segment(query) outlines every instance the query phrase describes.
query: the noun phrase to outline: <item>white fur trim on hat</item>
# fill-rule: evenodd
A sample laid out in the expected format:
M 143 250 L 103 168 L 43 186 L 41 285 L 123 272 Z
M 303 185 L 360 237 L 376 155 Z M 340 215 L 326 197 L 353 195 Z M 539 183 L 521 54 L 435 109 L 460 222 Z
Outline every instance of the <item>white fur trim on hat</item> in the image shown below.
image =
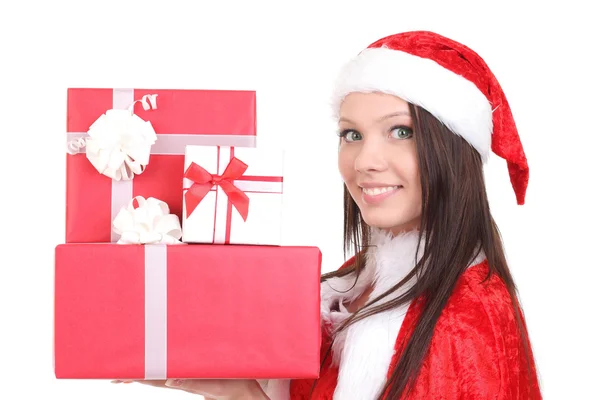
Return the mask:
M 427 110 L 456 134 L 462 137 L 478 151 L 485 163 L 489 156 L 493 126 L 491 105 L 486 97 L 473 82 L 449 70 L 432 60 L 384 47 L 385 48 L 367 48 L 344 66 L 336 81 L 333 96 L 334 115 L 338 118 L 341 104 L 345 96 L 353 92 L 380 92 L 395 95 Z

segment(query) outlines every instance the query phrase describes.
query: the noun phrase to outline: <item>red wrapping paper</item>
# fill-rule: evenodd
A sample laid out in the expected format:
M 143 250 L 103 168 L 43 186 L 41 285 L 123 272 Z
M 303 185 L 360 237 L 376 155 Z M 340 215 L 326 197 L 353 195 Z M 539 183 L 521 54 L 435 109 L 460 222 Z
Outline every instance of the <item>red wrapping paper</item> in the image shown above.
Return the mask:
M 135 104 L 134 111 L 140 118 L 151 122 L 157 135 L 172 138 L 176 135 L 192 135 L 196 137 L 195 144 L 218 145 L 242 145 L 252 147 L 256 136 L 256 99 L 254 91 L 198 90 L 174 90 L 132 89 L 131 102 L 147 94 L 157 94 L 158 109 L 145 111 L 140 104 Z M 66 243 L 105 242 L 114 242 L 118 239 L 111 235 L 111 225 L 115 212 L 112 197 L 112 179 L 101 174 L 90 164 L 85 154 L 67 155 L 66 188 Z M 184 149 L 179 145 L 177 154 L 151 154 L 149 164 L 143 173 L 134 177 L 131 196 L 154 197 L 166 202 L 173 213 L 181 219 L 182 205 L 182 183 L 184 168 Z M 87 89 L 73 88 L 68 90 L 67 113 L 67 133 L 86 132 L 95 120 L 109 109 L 124 107 L 113 105 L 114 93 L 119 89 Z
M 164 251 L 166 268 L 165 283 L 165 349 L 164 376 L 154 373 L 153 378 L 250 378 L 254 379 L 317 378 L 319 373 L 321 336 L 320 325 L 320 289 L 321 253 L 316 247 L 281 247 L 280 246 L 208 245 L 189 245 L 152 246 L 153 255 Z M 161 295 L 149 290 L 147 265 L 157 262 L 161 257 L 146 258 L 147 246 L 107 244 L 65 244 L 57 246 L 55 257 L 55 374 L 57 378 L 142 379 L 148 378 L 147 360 L 157 360 L 157 353 L 147 349 L 149 336 L 160 337 L 160 329 L 147 330 L 145 324 L 156 318 L 148 304 L 161 303 Z

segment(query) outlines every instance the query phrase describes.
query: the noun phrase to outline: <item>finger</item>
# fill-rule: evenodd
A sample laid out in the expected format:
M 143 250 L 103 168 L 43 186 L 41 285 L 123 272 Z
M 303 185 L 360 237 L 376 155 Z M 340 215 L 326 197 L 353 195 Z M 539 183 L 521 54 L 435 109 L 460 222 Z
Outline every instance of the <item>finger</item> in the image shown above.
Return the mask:
M 134 382 L 150 386 L 157 387 L 168 387 L 165 385 L 166 381 L 167 380 L 135 380 Z
M 246 395 L 251 393 L 250 390 L 251 388 L 249 384 L 250 381 L 233 379 L 226 380 L 222 379 L 170 379 L 166 381 L 167 388 L 168 387 L 178 388 L 188 392 L 205 396 L 207 398 L 213 398 L 217 399 L 235 397 L 240 399 L 240 395 Z
M 155 387 L 170 389 L 174 389 L 183 390 L 183 389 L 179 387 L 175 387 L 167 386 L 166 384 L 166 380 L 136 380 L 132 382 L 140 383 L 144 385 Z
M 178 389 L 192 393 L 201 395 L 207 398 L 219 397 L 222 393 L 221 384 L 219 380 L 203 379 L 168 379 L 165 383 L 167 387 Z

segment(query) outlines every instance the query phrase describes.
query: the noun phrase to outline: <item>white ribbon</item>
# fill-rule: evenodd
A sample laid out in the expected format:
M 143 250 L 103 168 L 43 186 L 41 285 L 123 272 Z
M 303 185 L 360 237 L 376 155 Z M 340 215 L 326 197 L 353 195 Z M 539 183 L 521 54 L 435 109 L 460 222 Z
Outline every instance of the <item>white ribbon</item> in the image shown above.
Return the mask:
M 126 109 L 111 109 L 97 119 L 89 128 L 87 137 L 74 140 L 68 143 L 67 151 L 71 154 L 75 154 L 84 147 L 88 159 L 98 172 L 117 181 L 124 180 L 132 180 L 135 174 L 141 174 L 149 162 L 151 146 L 157 141 L 157 136 L 151 123 L 142 119 L 133 112 L 133 107 L 139 101 L 145 110 L 156 109 L 156 94 L 152 95 L 144 95 L 141 100 L 136 100 Z
M 141 196 L 137 196 L 131 200 L 127 206 L 122 208 L 116 216 L 113 222 L 113 229 L 120 237 L 116 244 L 181 244 L 182 231 L 179 219 L 175 214 L 170 214 L 168 205 L 164 202 L 152 197 L 145 199 Z M 135 206 L 136 201 L 138 206 Z
M 139 102 L 141 103 L 144 109 L 144 110 L 155 109 L 157 108 L 156 97 L 159 95 L 155 94 L 151 94 L 153 95 L 146 95 L 142 96 L 142 99 L 134 101 L 128 108 L 128 110 L 132 113 L 133 113 L 133 109 L 136 103 Z
M 167 245 L 146 245 L 145 248 L 145 379 L 167 379 Z
M 174 133 L 164 134 L 156 133 L 157 141 L 152 145 L 151 154 L 162 155 L 184 155 L 186 146 L 219 146 L 242 147 L 256 147 L 256 136 L 252 135 L 205 134 L 186 134 Z M 72 154 L 85 153 L 85 139 L 87 136 L 87 132 L 67 132 L 67 153 Z

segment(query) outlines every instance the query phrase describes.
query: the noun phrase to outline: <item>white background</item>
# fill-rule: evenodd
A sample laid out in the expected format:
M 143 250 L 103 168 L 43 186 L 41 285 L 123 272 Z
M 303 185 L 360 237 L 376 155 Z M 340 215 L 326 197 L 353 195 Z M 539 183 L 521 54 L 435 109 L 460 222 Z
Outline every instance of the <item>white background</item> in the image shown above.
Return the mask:
M 335 125 L 330 118 L 329 93 L 334 75 L 341 64 L 377 38 L 401 31 L 420 29 L 433 30 L 469 45 L 484 57 L 502 84 L 514 112 L 532 172 L 526 206 L 517 207 L 503 161 L 494 156 L 486 171 L 492 211 L 501 229 L 534 346 L 545 399 L 600 399 L 597 387 L 600 355 L 599 314 L 598 208 L 597 191 L 598 177 L 599 43 L 600 31 L 590 2 L 492 2 L 362 1 L 276 2 L 178 1 L 100 1 L 5 1 L 0 8 L 0 153 L 2 226 L 0 292 L 0 398 L 117 399 L 195 398 L 190 394 L 138 385 L 113 385 L 105 381 L 56 381 L 52 368 L 53 247 L 63 241 L 64 227 L 66 88 L 71 87 L 109 87 L 247 89 L 257 90 L 259 144 L 283 145 L 287 152 L 284 244 L 318 245 L 323 251 L 324 272 L 337 268 L 342 261 L 342 192 L 337 170 Z

